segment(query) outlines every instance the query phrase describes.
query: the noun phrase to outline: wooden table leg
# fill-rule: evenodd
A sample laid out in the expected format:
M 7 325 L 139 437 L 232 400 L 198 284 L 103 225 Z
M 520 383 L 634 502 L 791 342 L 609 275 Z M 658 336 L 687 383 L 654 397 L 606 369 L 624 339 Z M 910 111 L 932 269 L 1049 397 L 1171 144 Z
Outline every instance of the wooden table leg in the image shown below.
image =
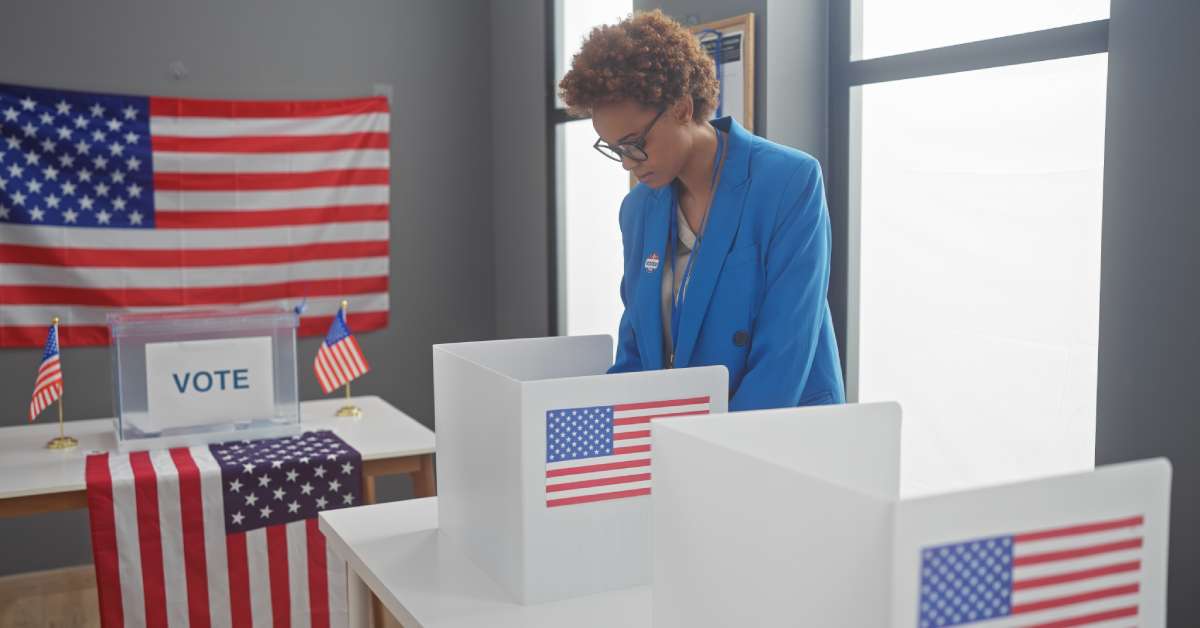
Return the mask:
M 364 616 L 362 627 L 383 628 L 383 606 L 375 594 L 367 590 L 366 596 L 368 600 L 367 607 L 363 612 L 368 614 Z M 375 474 L 364 474 L 363 478 L 364 488 L 364 503 L 369 505 L 377 503 L 376 478 Z M 352 627 L 357 625 L 352 619 L 349 623 Z
M 415 497 L 429 497 L 436 496 L 436 484 L 434 458 L 432 454 L 421 455 L 420 464 L 420 468 L 411 474 L 413 485 L 413 492 Z
M 372 475 L 364 475 L 363 479 L 364 497 L 364 503 L 369 505 L 377 503 L 376 488 L 376 477 Z
M 376 480 L 379 476 L 406 473 L 412 478 L 414 495 L 418 497 L 431 496 L 435 490 L 433 475 L 433 455 L 421 455 L 417 461 L 412 457 L 378 461 L 372 461 L 364 466 L 363 485 L 365 504 L 377 504 Z M 388 623 L 389 614 L 376 595 L 367 590 L 366 595 L 369 620 L 365 619 L 364 627 L 381 628 L 398 625 L 398 622 Z M 351 626 L 358 626 L 352 622 Z
M 416 474 L 422 470 L 422 459 L 432 456 L 418 455 L 403 456 L 403 457 L 370 460 L 363 462 L 363 480 L 364 504 L 376 504 L 378 499 L 376 482 L 379 477 L 384 476 L 403 474 Z
M 365 582 L 351 569 L 347 569 L 348 591 L 347 607 L 348 613 L 348 621 L 350 628 L 368 628 L 371 624 L 369 623 L 371 602 L 372 596 Z
M 395 620 L 389 621 L 392 617 L 377 596 L 372 595 L 372 601 L 371 605 L 372 615 L 372 624 L 373 628 L 389 628 L 393 626 L 400 626 Z

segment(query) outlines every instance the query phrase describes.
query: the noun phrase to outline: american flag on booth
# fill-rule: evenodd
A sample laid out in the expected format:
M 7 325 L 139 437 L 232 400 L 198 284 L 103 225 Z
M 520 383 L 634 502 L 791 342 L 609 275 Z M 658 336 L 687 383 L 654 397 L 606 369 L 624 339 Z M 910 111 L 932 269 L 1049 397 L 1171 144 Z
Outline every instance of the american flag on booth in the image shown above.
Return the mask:
M 29 411 L 29 420 L 33 421 L 40 413 L 62 395 L 64 382 L 61 369 L 58 336 L 58 322 L 56 321 L 49 327 L 42 358 L 37 373 Z
M 237 101 L 127 96 L 0 85 L 0 346 L 37 346 L 45 320 L 61 315 L 63 339 L 73 345 L 107 344 L 107 311 L 229 304 L 277 305 L 307 298 L 310 306 L 300 322 L 300 334 L 317 336 L 345 296 L 353 297 L 360 332 L 385 327 L 388 315 L 389 106 L 383 97 L 317 101 Z
M 1084 626 L 1127 626 L 1137 624 L 1142 577 L 1143 517 L 1137 516 L 1093 521 L 1014 534 L 973 539 L 962 542 L 923 548 L 921 556 L 918 626 L 922 628 L 957 625 L 1051 627 Z
M 314 361 L 314 371 L 322 390 L 326 394 L 368 372 L 370 368 L 360 347 L 349 328 L 346 318 L 346 310 L 344 304 L 334 316 L 327 334 L 320 347 Z
M 362 499 L 362 457 L 331 432 L 325 430 L 291 437 L 124 454 L 98 454 L 86 458 L 86 485 L 102 625 L 106 628 L 145 626 L 307 626 L 321 628 L 347 624 L 346 567 L 327 547 L 315 520 L 319 511 L 359 505 Z
M 650 421 L 659 418 L 709 414 L 710 398 L 705 396 L 576 408 L 554 409 L 546 412 L 546 507 L 555 507 L 648 495 L 651 491 L 651 440 Z

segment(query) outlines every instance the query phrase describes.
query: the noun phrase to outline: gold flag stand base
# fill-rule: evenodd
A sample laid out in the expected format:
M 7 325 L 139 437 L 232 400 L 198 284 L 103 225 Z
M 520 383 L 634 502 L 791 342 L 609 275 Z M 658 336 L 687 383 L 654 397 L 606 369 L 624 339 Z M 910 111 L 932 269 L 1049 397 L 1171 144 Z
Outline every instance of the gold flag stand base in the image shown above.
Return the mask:
M 346 400 L 347 404 L 341 407 L 336 411 L 335 416 L 339 417 L 354 418 L 360 418 L 363 414 L 361 409 L 357 406 L 351 403 L 350 384 L 346 382 L 345 389 Z
M 60 450 L 64 450 L 76 448 L 78 446 L 78 442 L 75 438 L 67 436 L 60 436 L 48 441 L 45 446 L 47 449 Z
M 348 405 L 340 408 L 336 411 L 336 416 L 341 417 L 346 417 L 357 418 L 362 416 L 362 412 L 359 407 L 352 405 Z

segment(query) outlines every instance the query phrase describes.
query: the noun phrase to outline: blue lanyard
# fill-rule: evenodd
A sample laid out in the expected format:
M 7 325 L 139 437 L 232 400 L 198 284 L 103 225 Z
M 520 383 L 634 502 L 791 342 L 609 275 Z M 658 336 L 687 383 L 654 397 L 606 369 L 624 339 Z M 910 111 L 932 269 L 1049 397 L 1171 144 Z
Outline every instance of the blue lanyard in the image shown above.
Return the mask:
M 712 201 L 715 200 L 717 183 L 723 159 L 724 135 L 717 129 L 717 147 L 712 176 L 709 206 L 702 221 L 699 231 L 696 235 L 695 244 L 689 256 L 678 291 L 673 291 L 671 318 L 671 328 L 672 344 L 668 367 L 674 368 L 674 356 L 678 346 L 679 326 L 687 289 L 693 273 L 694 263 L 699 254 L 708 217 L 712 210 Z M 676 249 L 679 237 L 677 232 L 679 211 L 678 196 L 677 192 L 672 195 L 674 201 L 668 227 L 668 248 L 670 252 L 668 260 L 672 274 L 671 280 L 673 290 Z

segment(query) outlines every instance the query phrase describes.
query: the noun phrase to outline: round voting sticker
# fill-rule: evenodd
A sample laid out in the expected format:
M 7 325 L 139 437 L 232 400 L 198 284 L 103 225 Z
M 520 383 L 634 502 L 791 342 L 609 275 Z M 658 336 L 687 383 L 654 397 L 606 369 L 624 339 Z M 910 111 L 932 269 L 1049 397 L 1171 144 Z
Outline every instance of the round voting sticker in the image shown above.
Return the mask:
M 647 258 L 644 265 L 647 272 L 653 273 L 658 268 L 660 263 L 658 254 L 654 252 Z

